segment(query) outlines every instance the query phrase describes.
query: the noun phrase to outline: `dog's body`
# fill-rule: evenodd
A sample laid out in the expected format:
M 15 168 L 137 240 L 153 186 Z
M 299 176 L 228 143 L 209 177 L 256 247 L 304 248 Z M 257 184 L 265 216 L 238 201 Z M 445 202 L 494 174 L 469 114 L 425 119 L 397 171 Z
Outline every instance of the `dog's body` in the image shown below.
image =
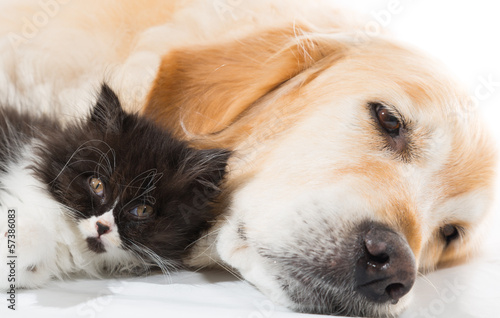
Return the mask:
M 295 15 L 301 6 L 292 5 L 292 1 L 279 4 L 261 0 L 247 3 L 243 1 L 157 0 L 134 1 L 130 0 L 90 1 L 74 0 L 24 0 L 20 1 L 3 1 L 0 5 L 0 48 L 2 55 L 0 62 L 0 101 L 21 107 L 38 103 L 38 109 L 45 113 L 55 113 L 64 119 L 86 115 L 89 101 L 95 98 L 94 93 L 106 79 L 112 87 L 117 91 L 127 110 L 136 110 L 143 105 L 156 75 L 163 56 L 172 49 L 203 44 L 224 39 L 235 39 L 255 28 L 266 28 Z M 338 21 L 340 25 L 346 25 L 347 21 Z M 344 18 L 337 11 L 339 20 Z M 310 16 L 316 11 L 311 9 Z
M 441 66 L 421 54 L 381 36 L 370 34 L 325 3 L 311 9 L 311 4 L 231 1 L 146 1 L 139 8 L 126 1 L 114 2 L 113 9 L 101 8 L 101 3 L 85 1 L 90 4 L 68 3 L 45 29 L 2 61 L 2 87 L 11 87 L 7 95 L 21 106 L 26 98 L 40 98 L 49 109 L 55 103 L 58 112 L 76 115 L 82 110 L 67 109 L 61 94 L 73 85 L 79 93 L 108 75 L 130 109 L 140 110 L 199 147 L 225 147 L 235 151 L 221 205 L 220 221 L 195 248 L 188 263 L 194 266 L 204 266 L 221 261 L 234 268 L 271 298 L 299 311 L 375 316 L 397 314 L 408 303 L 416 273 L 464 262 L 472 257 L 492 200 L 495 158 L 494 148 L 475 113 L 467 112 L 472 102 L 442 70 Z M 13 58 L 21 59 L 25 53 L 35 58 L 44 44 L 51 53 L 44 59 L 27 61 L 24 66 L 41 73 L 31 79 L 13 66 Z M 83 35 L 71 46 L 60 50 L 58 39 L 73 36 L 61 28 L 69 21 Z M 85 56 L 75 56 L 63 69 L 52 72 L 45 70 L 72 52 L 82 52 L 86 48 L 92 51 Z M 80 17 L 81 6 L 89 5 L 101 13 L 92 20 L 86 20 L 91 14 Z M 126 39 L 117 37 L 124 24 L 130 35 Z M 3 24 L 0 29 L 5 36 L 16 26 Z M 126 95 L 138 88 L 149 94 Z M 51 32 L 61 32 L 56 39 L 49 39 Z M 117 14 L 105 16 L 108 9 Z

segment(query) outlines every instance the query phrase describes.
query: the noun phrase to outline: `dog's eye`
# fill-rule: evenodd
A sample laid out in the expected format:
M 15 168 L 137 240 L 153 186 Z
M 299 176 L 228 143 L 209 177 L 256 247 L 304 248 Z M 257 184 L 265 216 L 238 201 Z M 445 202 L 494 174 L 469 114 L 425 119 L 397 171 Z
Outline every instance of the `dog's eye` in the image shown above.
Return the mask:
M 92 177 L 90 178 L 89 179 L 89 185 L 94 194 L 95 194 L 100 197 L 103 197 L 104 195 L 104 184 L 101 180 L 100 178 Z
M 460 233 L 459 229 L 455 226 L 450 224 L 447 224 L 441 228 L 441 233 L 445 240 L 447 245 L 448 245 L 453 241 L 459 238 L 460 237 Z
M 380 104 L 376 104 L 375 106 L 374 104 L 374 110 L 378 121 L 381 127 L 385 130 L 390 134 L 395 135 L 399 134 L 399 129 L 401 128 L 401 124 L 399 120 L 393 115 L 391 113 L 386 107 Z

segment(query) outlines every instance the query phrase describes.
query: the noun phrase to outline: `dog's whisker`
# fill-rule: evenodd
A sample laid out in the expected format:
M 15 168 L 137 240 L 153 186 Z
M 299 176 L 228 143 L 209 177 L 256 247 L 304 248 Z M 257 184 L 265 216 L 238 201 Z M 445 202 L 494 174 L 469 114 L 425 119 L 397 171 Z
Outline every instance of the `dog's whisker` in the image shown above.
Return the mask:
M 417 272 L 418 277 L 425 282 L 431 287 L 438 293 L 439 293 L 439 291 L 436 285 L 424 274 L 419 271 L 420 272 Z

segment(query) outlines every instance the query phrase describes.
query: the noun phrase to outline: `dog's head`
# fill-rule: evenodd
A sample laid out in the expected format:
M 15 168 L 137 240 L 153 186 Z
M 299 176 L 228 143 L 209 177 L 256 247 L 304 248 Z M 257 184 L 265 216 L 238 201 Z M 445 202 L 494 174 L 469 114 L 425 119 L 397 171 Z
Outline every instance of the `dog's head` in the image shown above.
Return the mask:
M 298 36 L 295 28 L 266 32 L 233 42 L 172 52 L 165 57 L 145 111 L 184 138 L 191 138 L 200 145 L 235 149 L 227 185 L 224 218 L 216 239 L 216 249 L 221 258 L 274 300 L 300 311 L 352 315 L 379 316 L 397 314 L 408 303 L 417 273 L 462 262 L 472 256 L 493 195 L 495 151 L 477 116 L 473 103 L 441 69 L 439 65 L 415 51 L 383 38 L 361 38 L 353 34 L 328 34 L 308 33 Z

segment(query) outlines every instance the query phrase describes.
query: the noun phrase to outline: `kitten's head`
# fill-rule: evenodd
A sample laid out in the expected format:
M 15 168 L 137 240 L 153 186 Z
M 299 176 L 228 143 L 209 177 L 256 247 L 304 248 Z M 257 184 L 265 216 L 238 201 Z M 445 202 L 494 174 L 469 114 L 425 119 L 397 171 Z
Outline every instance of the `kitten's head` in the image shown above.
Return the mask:
M 188 246 L 197 239 L 200 233 L 214 216 L 210 209 L 210 203 L 218 194 L 218 185 L 223 176 L 229 152 L 224 150 L 194 150 L 145 118 L 124 112 L 116 95 L 108 86 L 103 85 L 98 99 L 90 116 L 82 123 L 68 126 L 62 135 L 50 135 L 40 153 L 42 160 L 36 170 L 43 182 L 48 184 L 51 195 L 69 210 L 69 215 L 75 219 L 83 241 L 90 252 L 114 259 L 131 255 L 159 265 L 178 263 Z

